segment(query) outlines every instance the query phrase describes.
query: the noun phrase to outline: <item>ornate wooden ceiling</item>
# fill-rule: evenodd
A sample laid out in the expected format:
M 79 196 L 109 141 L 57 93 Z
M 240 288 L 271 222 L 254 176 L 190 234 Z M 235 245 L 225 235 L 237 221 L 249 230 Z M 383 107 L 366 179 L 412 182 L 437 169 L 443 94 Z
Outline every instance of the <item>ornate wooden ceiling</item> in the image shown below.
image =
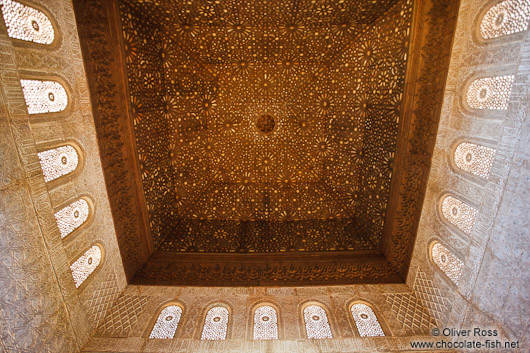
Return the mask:
M 423 181 L 429 168 L 433 141 L 432 130 L 436 130 L 444 82 L 437 81 L 432 94 L 433 117 L 421 121 L 425 126 L 416 132 L 412 107 L 417 103 L 409 93 L 423 84 L 415 79 L 423 73 L 443 77 L 451 41 L 441 35 L 444 29 L 452 34 L 457 1 L 444 4 L 407 0 L 326 0 L 230 1 L 126 0 L 105 5 L 108 23 L 99 29 L 108 47 L 123 42 L 123 55 L 113 58 L 126 69 L 112 75 L 122 78 L 117 92 L 126 96 L 130 131 L 122 131 L 120 138 L 134 147 L 137 160 L 127 162 L 138 171 L 126 171 L 127 165 L 109 167 L 122 170 L 143 194 L 134 197 L 146 210 L 144 217 L 151 238 L 146 243 L 157 251 L 137 275 L 137 283 L 216 284 L 228 285 L 349 283 L 400 280 L 406 272 L 424 191 Z M 79 25 L 91 86 L 100 84 L 105 75 L 99 75 L 95 61 L 85 54 L 91 50 L 90 38 L 97 30 Z M 420 52 L 430 45 L 440 46 L 435 71 L 419 65 Z M 142 241 L 123 241 L 122 252 L 140 251 Z M 438 27 L 426 25 L 433 33 L 422 29 L 419 23 L 428 19 L 439 23 Z M 410 173 L 420 174 L 411 190 L 405 180 Z M 84 17 L 94 5 L 78 0 L 78 10 L 83 2 Z M 132 217 L 113 205 L 115 217 Z M 406 206 L 413 199 L 420 205 Z M 114 190 L 111 185 L 109 192 L 112 202 Z M 438 13 L 427 12 L 439 6 Z M 413 41 L 416 52 L 409 50 Z M 423 144 L 426 152 L 417 149 Z
M 297 0 L 275 1 L 176 1 L 142 2 L 133 0 L 121 3 L 121 15 L 137 149 L 154 242 L 166 251 L 249 252 L 358 250 L 376 250 L 379 246 L 392 173 L 412 14 L 412 1 L 323 1 Z M 270 133 L 260 131 L 265 117 L 270 117 Z M 175 219 L 167 232 L 168 219 Z

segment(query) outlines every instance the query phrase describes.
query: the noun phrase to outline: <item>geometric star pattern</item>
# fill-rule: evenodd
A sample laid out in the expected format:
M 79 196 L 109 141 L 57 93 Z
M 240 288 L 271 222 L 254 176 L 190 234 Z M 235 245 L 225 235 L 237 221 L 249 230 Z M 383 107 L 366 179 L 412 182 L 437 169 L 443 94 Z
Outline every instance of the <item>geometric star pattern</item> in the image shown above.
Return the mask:
M 137 152 L 153 242 L 160 250 L 192 252 L 250 252 L 375 250 L 379 248 L 391 181 L 406 69 L 412 13 L 412 0 L 352 1 L 303 1 L 286 0 L 274 2 L 211 1 L 207 0 L 192 2 L 163 0 L 156 2 L 123 0 L 120 6 L 128 85 Z

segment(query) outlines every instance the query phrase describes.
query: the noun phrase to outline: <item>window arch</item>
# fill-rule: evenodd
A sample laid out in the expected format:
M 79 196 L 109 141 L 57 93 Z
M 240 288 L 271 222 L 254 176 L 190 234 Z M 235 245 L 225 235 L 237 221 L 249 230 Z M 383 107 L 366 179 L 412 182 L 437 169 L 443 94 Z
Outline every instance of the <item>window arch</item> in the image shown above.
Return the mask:
M 384 332 L 373 310 L 369 305 L 362 303 L 356 303 L 351 306 L 350 309 L 353 318 L 358 331 L 361 337 L 370 337 L 385 336 Z
M 445 219 L 462 231 L 466 234 L 470 234 L 476 222 L 477 210 L 460 200 L 452 196 L 447 195 L 442 201 L 442 213 Z
M 77 150 L 71 145 L 66 145 L 40 152 L 39 151 L 38 155 L 43 172 L 46 183 L 68 174 L 74 171 L 77 167 L 79 163 L 79 156 Z
M 430 253 L 432 260 L 440 270 L 444 273 L 457 285 L 462 274 L 464 265 L 462 261 L 453 254 L 453 253 L 440 243 L 436 241 L 432 243 Z
M 161 311 L 153 328 L 150 334 L 149 338 L 162 339 L 172 339 L 174 336 L 181 318 L 182 314 L 182 308 L 177 305 L 171 305 L 166 307 Z
M 42 12 L 31 7 L 26 6 L 18 2 L 10 0 L 0 0 L 0 4 L 2 5 L 2 13 L 6 24 L 9 37 L 41 44 L 50 44 L 54 41 L 55 35 L 53 25 L 47 16 Z
M 508 107 L 508 102 L 511 92 L 514 76 L 512 75 L 507 75 L 505 76 L 487 77 L 474 80 L 468 87 L 466 95 L 466 101 L 469 107 L 474 109 L 489 110 L 506 110 Z
M 58 82 L 53 81 L 29 80 L 23 79 L 25 80 L 20 80 L 29 115 L 30 114 L 37 114 L 61 112 L 61 111 L 65 110 L 68 104 L 68 97 L 64 86 Z
M 229 312 L 227 308 L 221 306 L 217 306 L 210 309 L 207 313 L 205 320 L 201 337 L 202 340 L 225 340 L 227 335 L 229 316 Z
M 89 249 L 70 266 L 75 284 L 78 289 L 88 277 L 97 269 L 101 262 L 102 258 L 102 251 L 101 247 L 97 245 L 94 245 Z
M 486 179 L 488 178 L 494 159 L 496 151 L 494 149 L 482 146 L 467 142 L 462 142 L 456 147 L 454 154 L 454 161 L 457 167 L 465 171 Z
M 253 338 L 256 340 L 260 340 L 262 339 L 267 340 L 274 339 L 278 339 L 278 322 L 277 311 L 272 306 L 264 305 L 257 308 L 254 313 L 254 323 Z
M 481 21 L 480 28 L 481 36 L 485 39 L 491 39 L 524 31 L 528 29 L 528 24 L 530 16 L 530 2 L 527 0 L 505 0 L 493 6 L 486 12 Z
M 64 238 L 85 223 L 88 218 L 90 212 L 90 208 L 88 202 L 84 199 L 80 199 L 62 209 L 55 214 L 55 218 L 59 229 L 61 234 L 61 238 Z
M 304 308 L 303 313 L 306 328 L 307 338 L 310 339 L 317 339 L 332 338 L 332 334 L 330 326 L 327 315 L 325 309 L 318 305 L 309 305 Z

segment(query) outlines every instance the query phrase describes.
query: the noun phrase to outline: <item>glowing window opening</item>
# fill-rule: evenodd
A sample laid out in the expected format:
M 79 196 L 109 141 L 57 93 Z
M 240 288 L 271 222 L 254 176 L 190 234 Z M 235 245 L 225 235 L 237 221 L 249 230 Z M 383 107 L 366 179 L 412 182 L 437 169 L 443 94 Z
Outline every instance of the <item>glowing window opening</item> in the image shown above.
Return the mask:
M 488 178 L 494 159 L 496 151 L 494 149 L 466 142 L 462 142 L 457 147 L 454 153 L 454 161 L 457 167 L 465 171 L 486 179 Z
M 70 266 L 75 284 L 76 288 L 79 288 L 83 283 L 97 268 L 100 264 L 102 257 L 102 252 L 100 246 L 94 245 L 89 249 L 79 258 Z
M 219 306 L 212 308 L 207 313 L 201 337 L 202 340 L 225 340 L 226 338 L 228 328 L 229 312 L 226 308 Z
M 435 264 L 456 284 L 458 284 L 463 271 L 463 262 L 444 246 L 438 242 L 435 242 L 431 248 L 431 256 Z
M 79 161 L 79 157 L 75 148 L 70 145 L 66 145 L 37 153 L 38 155 L 45 180 L 47 182 L 54 180 L 71 173 L 77 168 Z
M 68 206 L 55 213 L 55 219 L 61 234 L 61 238 L 64 238 L 70 234 L 75 230 L 85 223 L 88 218 L 90 209 L 88 204 L 86 200 L 82 199 L 76 201 Z
M 269 306 L 260 306 L 255 310 L 254 315 L 254 325 L 253 338 L 256 340 L 265 340 L 278 339 L 278 325 L 277 312 L 273 307 Z
M 181 318 L 182 310 L 179 306 L 173 305 L 174 306 L 169 306 L 163 309 L 159 315 L 155 324 L 150 334 L 149 338 L 162 339 L 172 339 L 174 336 Z
M 309 305 L 304 309 L 303 313 L 306 329 L 308 339 L 319 339 L 332 338 L 332 334 L 330 326 L 326 312 L 323 308 L 317 305 Z
M 65 88 L 59 83 L 55 81 L 27 80 L 20 80 L 29 114 L 39 114 L 60 112 L 66 109 L 68 102 L 67 94 Z
M 370 337 L 385 336 L 384 332 L 374 312 L 371 307 L 365 304 L 359 303 L 351 306 L 351 313 L 355 322 L 356 326 L 361 337 Z
M 509 35 L 527 30 L 530 17 L 530 2 L 527 0 L 505 0 L 491 7 L 486 13 L 482 19 L 480 26 L 480 33 L 484 39 L 492 39 L 507 35 Z
M 2 9 L 2 13 L 7 27 L 7 32 L 9 37 L 40 44 L 50 44 L 53 42 L 55 35 L 53 25 L 47 16 L 40 11 L 22 4 L 18 2 L 10 0 L 0 0 L 0 4 Z

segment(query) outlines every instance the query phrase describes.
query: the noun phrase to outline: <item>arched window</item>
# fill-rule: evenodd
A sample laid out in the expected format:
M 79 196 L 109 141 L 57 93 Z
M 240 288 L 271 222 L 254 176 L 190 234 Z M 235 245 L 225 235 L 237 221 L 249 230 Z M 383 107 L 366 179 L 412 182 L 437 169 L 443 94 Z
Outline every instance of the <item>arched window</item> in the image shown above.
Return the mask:
M 330 326 L 326 312 L 321 306 L 317 305 L 310 305 L 304 308 L 303 313 L 306 328 L 307 338 L 310 339 L 317 339 L 332 338 L 332 334 Z
M 508 102 L 511 92 L 514 76 L 509 75 L 507 76 L 488 77 L 486 78 L 476 79 L 469 85 L 466 96 L 466 100 L 469 107 L 476 109 L 499 110 L 506 110 L 508 106 Z
M 207 313 L 204 324 L 201 339 L 204 340 L 225 340 L 227 335 L 228 324 L 229 316 L 229 312 L 227 308 L 221 306 L 217 306 L 210 309 Z
M 77 151 L 72 145 L 68 145 L 63 146 L 44 151 L 38 153 L 38 154 L 46 183 L 68 174 L 74 171 L 78 167 L 79 157 Z
M 59 83 L 55 81 L 27 80 L 20 80 L 23 90 L 24 96 L 29 114 L 37 114 L 59 112 L 66 109 L 68 102 L 67 94 L 65 88 Z
M 530 16 L 530 2 L 527 0 L 505 0 L 491 7 L 486 13 L 482 19 L 480 26 L 480 33 L 484 39 L 491 39 L 520 32 L 528 29 L 528 24 Z
M 77 201 L 62 209 L 55 214 L 56 221 L 61 234 L 61 238 L 64 238 L 84 223 L 85 223 L 88 218 L 90 210 L 87 200 L 81 199 Z
M 155 324 L 150 334 L 149 338 L 164 339 L 172 339 L 174 336 L 181 318 L 182 312 L 182 307 L 175 305 L 171 305 L 163 309 L 159 315 Z
M 465 171 L 483 178 L 488 178 L 494 159 L 496 151 L 494 149 L 466 142 L 462 142 L 457 147 L 454 153 L 454 161 L 457 167 Z
M 434 263 L 456 284 L 458 284 L 460 278 L 463 270 L 463 262 L 454 255 L 444 246 L 438 242 L 434 242 L 431 247 L 431 256 Z
M 382 328 L 374 312 L 371 307 L 362 303 L 358 303 L 351 306 L 351 313 L 355 322 L 356 326 L 361 337 L 368 337 L 385 336 Z
M 477 210 L 463 202 L 452 196 L 446 196 L 442 202 L 442 211 L 443 215 L 448 221 L 466 234 L 470 234 L 475 224 L 476 220 Z
M 42 44 L 51 44 L 54 39 L 54 29 L 52 24 L 48 17 L 40 11 L 11 0 L 0 0 L 0 4 L 2 5 L 2 13 L 6 24 L 9 37 Z
M 70 266 L 76 287 L 79 288 L 84 281 L 93 273 L 100 264 L 102 257 L 102 250 L 98 245 L 94 245 L 89 249 L 79 258 Z
M 254 327 L 253 338 L 256 340 L 265 339 L 263 340 L 278 339 L 278 323 L 277 312 L 273 307 L 269 306 L 260 306 L 255 310 L 254 315 Z

